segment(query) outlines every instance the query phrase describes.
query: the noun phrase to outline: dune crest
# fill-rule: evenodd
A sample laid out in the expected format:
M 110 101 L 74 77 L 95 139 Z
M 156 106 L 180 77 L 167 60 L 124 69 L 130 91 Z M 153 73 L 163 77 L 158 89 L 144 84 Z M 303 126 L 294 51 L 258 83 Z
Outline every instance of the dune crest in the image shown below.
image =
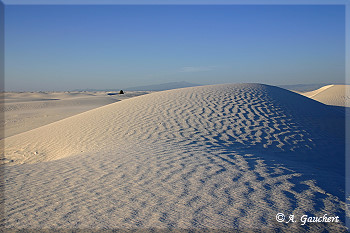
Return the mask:
M 233 147 L 237 149 L 254 149 L 259 151 L 280 152 L 312 152 L 326 150 L 325 143 L 330 138 L 344 137 L 343 125 L 338 123 L 344 118 L 341 114 L 330 110 L 325 106 L 296 94 L 277 87 L 258 84 L 234 84 L 187 88 L 154 93 L 150 95 L 129 99 L 85 112 L 78 115 L 5 139 L 6 162 L 12 164 L 31 163 L 55 160 L 82 153 L 95 152 L 113 148 L 117 150 L 119 145 L 127 143 L 144 143 L 167 142 L 189 144 L 209 144 L 216 146 Z
M 344 229 L 345 207 L 342 166 L 344 129 L 342 123 L 344 116 L 325 105 L 295 93 L 271 86 L 258 84 L 229 84 L 187 88 L 154 93 L 125 100 L 85 112 L 69 118 L 20 134 L 5 139 L 7 165 L 3 166 L 5 177 L 4 226 L 12 228 L 54 228 L 107 229 L 119 228 L 196 229 L 232 229 L 249 230 L 260 229 L 271 231 L 277 227 L 294 231 L 302 230 L 339 232 Z M 339 216 L 340 224 L 310 224 L 303 227 L 299 223 L 293 224 L 277 223 L 276 213 L 293 214 L 298 218 L 305 214 L 313 216 Z
M 305 96 L 325 104 L 330 105 L 341 106 L 350 107 L 350 85 L 327 85 L 316 90 L 308 92 L 303 93 L 299 93 Z
M 316 90 L 304 93 L 304 95 L 310 98 L 311 98 L 317 95 L 331 87 L 335 85 L 327 85 L 325 86 L 320 88 Z

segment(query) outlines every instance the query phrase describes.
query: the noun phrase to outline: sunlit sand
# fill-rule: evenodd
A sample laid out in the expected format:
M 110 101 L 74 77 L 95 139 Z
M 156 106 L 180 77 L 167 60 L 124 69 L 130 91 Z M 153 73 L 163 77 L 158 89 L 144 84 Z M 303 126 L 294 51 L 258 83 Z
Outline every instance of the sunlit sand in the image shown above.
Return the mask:
M 281 88 L 260 84 L 228 84 L 185 88 L 151 93 L 118 101 L 118 97 L 113 98 L 100 94 L 90 96 L 79 93 L 68 98 L 66 94 L 38 94 L 22 93 L 23 101 L 18 101 L 20 94 L 13 97 L 16 101 L 11 104 L 9 95 L 5 106 L 6 122 L 5 155 L 3 168 L 5 176 L 4 226 L 16 228 L 85 228 L 100 229 L 123 228 L 174 228 L 183 229 L 198 228 L 221 229 L 271 229 L 279 226 L 286 229 L 325 230 L 332 232 L 344 230 L 345 212 L 345 157 L 345 118 L 343 109 L 322 103 L 327 98 L 336 102 L 349 96 L 338 97 L 337 87 L 331 86 L 304 96 Z M 339 216 L 340 222 L 330 224 L 322 223 L 305 225 L 277 223 L 276 213 L 293 214 L 299 218 L 305 214 L 312 216 Z M 38 109 L 32 115 L 28 109 Z M 23 117 L 21 110 L 27 114 Z M 19 119 L 14 123 L 11 119 Z

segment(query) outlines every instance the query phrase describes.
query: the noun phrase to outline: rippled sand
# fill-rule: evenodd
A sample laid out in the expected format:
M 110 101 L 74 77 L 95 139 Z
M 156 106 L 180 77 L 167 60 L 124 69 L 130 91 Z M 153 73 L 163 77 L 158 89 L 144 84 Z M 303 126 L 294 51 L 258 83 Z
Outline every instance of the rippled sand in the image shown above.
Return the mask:
M 344 230 L 345 210 L 344 112 L 295 93 L 276 87 L 258 84 L 231 84 L 188 88 L 159 92 L 132 98 L 98 108 L 10 137 L 5 140 L 5 189 L 5 226 L 19 228 L 79 228 L 110 229 L 114 228 L 239 229 L 265 229 L 300 230 L 300 223 L 278 224 L 275 217 L 277 213 L 293 214 L 299 218 L 305 214 L 316 216 L 327 214 L 331 216 L 340 216 L 341 222 L 332 224 L 308 224 L 301 229 L 335 231 Z

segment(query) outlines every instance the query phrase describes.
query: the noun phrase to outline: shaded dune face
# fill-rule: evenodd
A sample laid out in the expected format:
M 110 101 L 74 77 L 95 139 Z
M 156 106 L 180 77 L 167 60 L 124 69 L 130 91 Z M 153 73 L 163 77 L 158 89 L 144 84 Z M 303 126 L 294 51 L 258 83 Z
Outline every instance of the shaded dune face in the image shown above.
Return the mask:
M 127 100 L 92 110 L 34 130 L 6 139 L 6 153 L 8 160 L 14 163 L 33 162 L 53 160 L 85 152 L 90 152 L 108 149 L 117 149 L 119 145 L 126 143 L 147 143 L 187 145 L 192 144 L 206 145 L 208 147 L 222 147 L 234 150 L 252 150 L 256 152 L 279 153 L 297 152 L 298 159 L 313 159 L 312 155 L 328 153 L 329 158 L 342 157 L 344 133 L 344 113 L 332 110 L 327 106 L 295 93 L 276 87 L 258 84 L 232 84 L 230 85 L 219 85 L 189 88 L 160 92 Z

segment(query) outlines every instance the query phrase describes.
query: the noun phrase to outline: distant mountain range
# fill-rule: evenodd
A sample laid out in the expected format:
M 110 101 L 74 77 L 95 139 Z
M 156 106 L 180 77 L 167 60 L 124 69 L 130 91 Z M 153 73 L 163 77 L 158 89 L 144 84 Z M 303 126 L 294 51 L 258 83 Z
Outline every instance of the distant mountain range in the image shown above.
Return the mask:
M 118 91 L 119 93 L 120 89 L 116 88 L 117 89 L 94 89 L 88 88 L 86 89 L 75 89 L 70 91 L 73 92 L 95 92 L 99 91 L 112 92 L 112 91 L 114 92 Z
M 171 82 L 159 84 L 142 86 L 132 87 L 123 89 L 123 90 L 128 91 L 160 91 L 173 89 L 182 88 L 188 87 L 201 86 L 200 84 L 196 84 L 183 81 L 179 82 Z M 85 91 L 89 92 L 102 91 L 107 91 L 107 92 L 111 91 L 115 92 L 118 91 L 119 93 L 120 88 L 110 89 L 91 89 L 87 88 L 89 89 L 76 89 L 71 91 Z
M 180 82 L 171 82 L 160 84 L 153 85 L 141 86 L 127 88 L 124 90 L 129 91 L 160 91 L 173 89 L 182 88 L 188 87 L 201 86 L 200 84 L 189 83 L 184 81 Z
M 171 82 L 159 84 L 131 87 L 123 89 L 123 90 L 128 91 L 160 91 L 188 87 L 201 86 L 201 84 L 196 84 L 183 81 L 179 82 Z M 317 83 L 313 84 L 304 84 L 282 85 L 276 85 L 276 86 L 289 90 L 297 91 L 302 92 L 306 92 L 315 90 L 327 85 L 334 84 L 344 84 L 342 83 Z M 119 92 L 120 88 L 117 88 L 113 89 L 76 89 L 72 91 L 86 91 L 90 92 L 97 91 L 118 92 Z

